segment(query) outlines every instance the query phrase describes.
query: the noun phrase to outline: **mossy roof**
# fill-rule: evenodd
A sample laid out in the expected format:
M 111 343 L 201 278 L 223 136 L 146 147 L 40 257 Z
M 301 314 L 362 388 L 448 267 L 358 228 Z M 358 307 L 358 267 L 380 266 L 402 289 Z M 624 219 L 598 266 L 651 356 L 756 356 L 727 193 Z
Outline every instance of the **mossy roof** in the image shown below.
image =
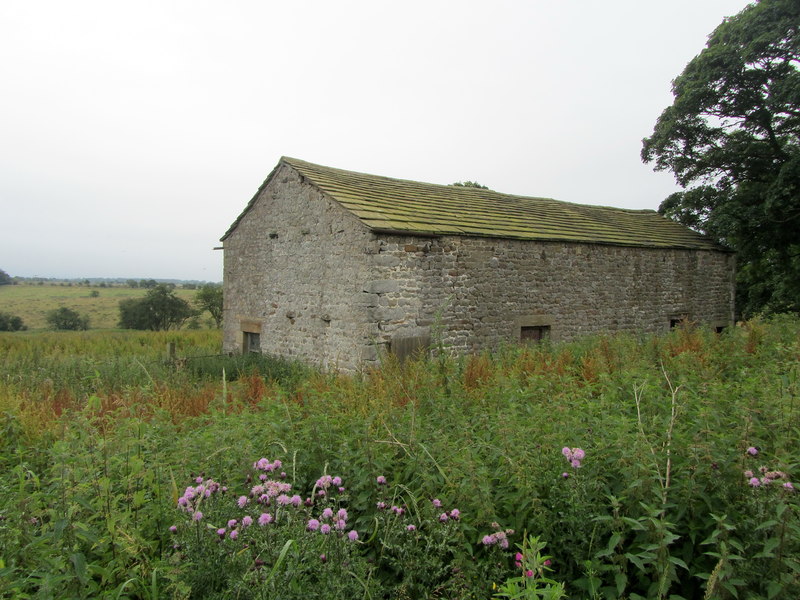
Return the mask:
M 526 240 L 572 242 L 660 248 L 676 248 L 725 250 L 712 240 L 660 215 L 653 210 L 635 210 L 569 203 L 552 199 L 512 195 L 476 188 L 432 184 L 373 175 L 322 166 L 284 156 L 243 212 L 221 240 L 226 240 L 283 163 L 287 164 L 315 186 L 350 212 L 369 228 L 377 231 L 404 234 L 477 236 Z

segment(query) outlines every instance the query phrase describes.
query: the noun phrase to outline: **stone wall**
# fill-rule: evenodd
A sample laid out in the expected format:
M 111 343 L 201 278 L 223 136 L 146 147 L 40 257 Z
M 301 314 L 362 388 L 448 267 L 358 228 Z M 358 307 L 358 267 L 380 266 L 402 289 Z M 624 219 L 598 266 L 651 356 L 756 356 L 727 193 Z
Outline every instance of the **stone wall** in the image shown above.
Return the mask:
M 365 341 L 368 337 L 364 285 L 369 276 L 368 250 L 372 236 L 359 221 L 306 182 L 290 167 L 284 165 L 275 173 L 233 231 L 224 241 L 224 352 L 242 351 L 243 329 L 259 332 L 262 352 L 309 361 L 327 368 L 352 368 L 353 363 L 360 362 L 362 349 L 369 346 Z
M 521 325 L 550 325 L 549 335 L 554 341 L 569 340 L 588 334 L 607 331 L 663 332 L 669 328 L 671 321 L 685 317 L 719 327 L 733 324 L 735 257 L 730 253 L 716 251 L 637 248 L 555 242 L 534 242 L 485 238 L 392 236 L 381 237 L 375 264 L 377 279 L 387 282 L 370 313 L 370 318 L 379 323 L 377 342 L 388 349 L 394 340 L 423 335 L 433 327 L 433 337 L 455 352 L 469 352 L 520 340 Z

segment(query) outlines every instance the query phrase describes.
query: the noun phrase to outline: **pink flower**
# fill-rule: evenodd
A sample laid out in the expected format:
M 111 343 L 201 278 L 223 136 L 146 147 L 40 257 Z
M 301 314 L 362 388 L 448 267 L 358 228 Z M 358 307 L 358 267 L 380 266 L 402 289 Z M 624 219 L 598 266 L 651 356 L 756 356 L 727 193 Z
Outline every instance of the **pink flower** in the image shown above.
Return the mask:
M 323 524 L 322 524 L 320 528 L 320 532 L 323 534 L 329 534 L 331 530 L 331 526 L 329 524 L 325 523 Z
M 310 531 L 316 531 L 320 528 L 320 524 L 319 520 L 315 519 L 310 519 L 307 524 L 307 529 Z
M 432 501 L 432 503 L 435 508 L 440 508 L 442 504 L 441 502 L 438 498 L 434 498 Z
M 580 468 L 581 466 L 581 461 L 577 460 L 578 459 L 573 459 L 571 462 L 571 466 L 575 468 Z
M 351 541 L 355 541 L 357 540 L 359 536 L 357 531 L 355 530 L 351 530 L 348 534 L 348 539 Z
M 749 455 L 754 456 L 755 456 L 759 453 L 758 448 L 750 446 L 752 447 L 748 447 L 746 451 Z
M 523 554 L 519 552 L 518 551 L 515 555 L 515 560 L 518 561 L 522 561 L 524 558 Z
M 566 460 L 571 460 L 572 458 L 572 452 L 570 448 L 569 447 L 566 447 L 562 448 L 562 454 L 568 459 Z
M 386 509 L 386 503 L 381 501 L 376 505 L 379 510 L 383 510 Z
M 744 476 L 747 478 L 751 478 L 755 475 L 754 474 L 752 470 L 747 470 L 744 472 Z
M 331 481 L 332 485 L 336 486 L 337 487 L 341 486 L 342 482 L 341 477 L 335 476 Z
M 203 513 L 199 511 L 195 511 L 197 512 L 194 512 L 192 517 L 194 521 L 198 521 L 197 522 L 201 521 L 203 517 Z
M 347 528 L 346 527 L 346 521 L 342 519 L 338 519 L 335 525 L 335 528 L 340 531 L 342 531 Z
M 585 453 L 583 449 L 579 448 L 573 448 L 572 452 L 573 454 L 573 458 L 578 460 L 581 461 L 585 458 Z
M 791 491 L 794 491 L 795 488 L 791 482 L 787 482 L 783 484 L 784 489 Z
M 248 515 L 242 518 L 242 526 L 244 527 L 248 527 L 252 525 L 253 521 L 252 517 Z
M 238 530 L 232 530 L 229 534 L 230 539 L 235 540 L 237 539 L 239 534 Z
M 414 531 L 416 530 L 416 526 L 412 524 L 410 524 L 406 526 L 406 530 L 409 531 Z
M 563 472 L 561 476 L 566 479 L 567 478 L 569 478 L 570 474 L 567 472 Z
M 553 562 L 549 559 L 546 559 L 543 563 L 543 564 L 545 567 L 549 567 L 552 563 Z
M 177 531 L 177 527 L 174 525 L 169 527 L 169 531 L 172 533 L 176 533 Z
M 221 537 L 224 537 L 226 533 L 226 529 L 224 528 L 220 528 L 217 530 L 217 534 Z
M 273 521 L 273 517 L 268 513 L 263 513 L 259 516 L 258 520 L 258 524 L 261 526 L 267 525 Z
M 285 506 L 290 505 L 292 501 L 290 497 L 285 494 L 282 494 L 277 497 L 277 501 L 279 505 Z
M 245 506 L 249 501 L 249 499 L 245 496 L 240 496 L 237 501 L 239 508 L 244 508 Z
M 323 509 L 322 515 L 321 515 L 323 519 L 327 520 L 332 518 L 333 516 L 333 511 L 330 507 Z
M 290 500 L 291 504 L 295 507 L 299 507 L 302 502 L 302 498 L 298 495 L 293 495 Z
M 533 571 L 529 569 L 529 570 L 526 571 L 526 577 L 532 577 L 533 575 Z
M 500 540 L 499 541 L 498 545 L 503 549 L 507 549 L 509 546 L 509 541 L 505 538 Z
M 455 508 L 451 510 L 449 515 L 451 519 L 458 520 L 460 516 L 460 512 L 459 509 Z
M 492 535 L 485 535 L 482 539 L 482 541 L 483 545 L 488 546 L 497 543 L 497 539 Z
M 443 513 L 439 516 L 439 520 L 440 522 L 444 522 L 448 521 L 449 517 L 448 517 L 447 513 Z
M 238 522 L 236 519 L 232 519 L 227 522 L 228 528 L 235 528 Z
M 757 478 L 756 477 L 752 477 L 749 481 L 749 485 L 753 487 L 758 487 L 761 485 L 761 481 Z
M 376 477 L 376 481 L 378 485 L 384 485 L 387 483 L 386 479 L 383 475 Z
M 337 519 L 341 520 L 345 520 L 348 518 L 348 514 L 345 508 L 340 508 L 337 513 Z

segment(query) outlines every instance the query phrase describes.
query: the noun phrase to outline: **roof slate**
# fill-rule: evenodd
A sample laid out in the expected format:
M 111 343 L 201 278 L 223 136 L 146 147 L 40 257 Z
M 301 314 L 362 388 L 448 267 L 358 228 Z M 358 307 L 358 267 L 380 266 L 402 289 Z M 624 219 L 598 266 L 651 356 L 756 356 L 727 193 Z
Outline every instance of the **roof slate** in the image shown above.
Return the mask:
M 284 156 L 243 212 L 221 240 L 229 236 L 283 163 L 289 165 L 307 180 L 349 211 L 365 225 L 373 230 L 403 234 L 475 236 L 544 241 L 558 241 L 648 247 L 726 250 L 712 240 L 660 215 L 653 210 L 636 210 L 576 204 L 545 198 L 524 197 L 475 188 L 432 184 L 366 174 L 322 166 Z

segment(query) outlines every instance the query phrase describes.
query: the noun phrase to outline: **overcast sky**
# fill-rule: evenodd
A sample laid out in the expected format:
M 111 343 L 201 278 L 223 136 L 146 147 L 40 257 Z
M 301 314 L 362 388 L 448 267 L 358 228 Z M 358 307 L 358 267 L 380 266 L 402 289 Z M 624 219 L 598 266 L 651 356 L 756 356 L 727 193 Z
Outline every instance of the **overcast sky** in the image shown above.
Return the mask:
M 0 19 L 0 269 L 18 276 L 172 278 L 221 281 L 222 253 L 213 248 L 282 155 L 351 170 L 441 184 L 473 179 L 497 191 L 583 203 L 653 209 L 676 188 L 670 173 L 655 173 L 640 161 L 641 138 L 650 135 L 658 114 L 671 103 L 670 82 L 703 47 L 715 26 L 747 5 L 745 0 L 620 0 L 416 1 L 159 1 L 1 0 Z

